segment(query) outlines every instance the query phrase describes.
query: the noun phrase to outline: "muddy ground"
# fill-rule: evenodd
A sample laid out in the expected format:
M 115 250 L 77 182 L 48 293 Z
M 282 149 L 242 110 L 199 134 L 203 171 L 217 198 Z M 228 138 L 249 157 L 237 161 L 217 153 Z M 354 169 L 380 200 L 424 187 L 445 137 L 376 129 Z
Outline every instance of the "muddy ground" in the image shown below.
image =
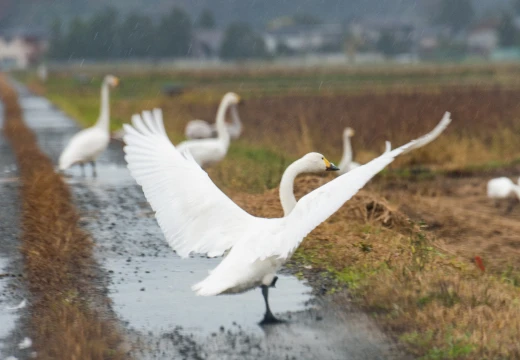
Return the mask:
M 312 295 L 322 291 L 326 284 L 320 284 L 318 279 L 313 279 L 313 286 L 321 291 L 312 291 L 311 287 L 285 272 L 280 277 L 278 288 L 271 292 L 271 306 L 275 313 L 288 322 L 279 326 L 261 327 L 257 324 L 263 316 L 263 301 L 258 290 L 235 296 L 197 297 L 189 290 L 192 284 L 205 277 L 209 270 L 215 267 L 219 260 L 196 257 L 180 260 L 166 244 L 140 189 L 134 182 L 125 168 L 121 144 L 113 143 L 98 162 L 98 178 L 93 178 L 87 166 L 85 177 L 78 168 L 67 171 L 67 181 L 74 193 L 76 204 L 82 214 L 81 223 L 92 235 L 96 243 L 95 252 L 102 276 L 98 288 L 112 301 L 106 316 L 115 318 L 127 336 L 124 346 L 129 355 L 137 359 L 183 358 L 190 359 L 374 359 L 403 358 L 394 345 L 367 316 L 349 305 L 347 295 L 341 295 L 335 299 Z M 41 147 L 55 162 L 66 143 L 78 129 L 74 122 L 42 98 L 35 97 L 19 86 L 20 100 L 26 121 L 37 135 Z M 2 216 L 0 232 L 3 238 L 10 238 L 10 245 L 4 245 L 7 258 L 11 259 L 9 274 L 21 274 L 20 260 L 16 246 L 17 229 L 16 224 L 17 208 L 16 179 L 11 177 L 14 165 L 9 157 L 2 156 L 2 197 L 10 218 Z M 19 321 L 8 329 L 0 324 L 0 334 L 4 340 L 24 333 Z M 16 341 L 4 341 L 6 350 L 2 357 L 13 355 L 20 359 L 26 358 L 32 354 L 16 351 Z M 6 295 L 4 302 L 15 303 L 23 298 L 23 290 L 3 291 Z M 15 276 L 6 286 L 19 286 Z M 0 139 L 2 150 L 6 148 L 4 139 Z

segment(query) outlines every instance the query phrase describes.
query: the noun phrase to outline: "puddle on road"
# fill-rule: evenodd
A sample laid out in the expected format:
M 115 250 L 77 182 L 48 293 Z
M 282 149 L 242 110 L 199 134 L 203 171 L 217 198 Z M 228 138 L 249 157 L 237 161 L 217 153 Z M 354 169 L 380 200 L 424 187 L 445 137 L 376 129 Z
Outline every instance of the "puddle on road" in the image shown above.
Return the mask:
M 250 331 L 261 335 L 262 331 L 257 324 L 263 318 L 264 303 L 259 289 L 241 294 L 206 297 L 196 296 L 191 289 L 192 285 L 204 279 L 220 262 L 221 258 L 194 257 L 187 259 L 179 258 L 167 244 L 145 199 L 141 189 L 130 176 L 128 170 L 119 164 L 98 166 L 98 177 L 82 176 L 79 167 L 69 170 L 67 181 L 73 189 L 82 209 L 86 210 L 84 220 L 97 242 L 97 255 L 102 258 L 101 263 L 111 275 L 109 290 L 114 309 L 122 321 L 127 322 L 129 327 L 143 333 L 151 332 L 157 334 L 170 331 L 179 326 L 188 332 L 204 338 L 219 330 L 221 326 L 227 328 L 234 323 Z M 270 292 L 271 307 L 275 313 L 282 314 L 289 312 L 303 311 L 311 298 L 311 289 L 293 276 L 281 274 L 277 283 L 278 287 Z
M 226 329 L 237 323 L 243 329 L 260 334 L 261 330 L 257 323 L 263 318 L 264 304 L 263 299 L 259 290 L 236 295 L 227 295 L 211 297 L 196 296 L 191 290 L 191 286 L 206 277 L 209 270 L 217 266 L 221 259 L 192 258 L 187 260 L 172 256 L 167 258 L 135 258 L 129 262 L 119 259 L 111 259 L 104 266 L 113 273 L 110 291 L 116 313 L 133 328 L 144 333 L 152 332 L 158 334 L 171 331 L 178 326 L 191 333 L 204 338 L 212 333 L 218 332 L 222 325 Z M 272 310 L 279 314 L 305 310 L 305 304 L 310 298 L 310 290 L 294 277 L 281 275 L 278 282 L 279 289 L 273 289 L 270 294 L 270 302 Z

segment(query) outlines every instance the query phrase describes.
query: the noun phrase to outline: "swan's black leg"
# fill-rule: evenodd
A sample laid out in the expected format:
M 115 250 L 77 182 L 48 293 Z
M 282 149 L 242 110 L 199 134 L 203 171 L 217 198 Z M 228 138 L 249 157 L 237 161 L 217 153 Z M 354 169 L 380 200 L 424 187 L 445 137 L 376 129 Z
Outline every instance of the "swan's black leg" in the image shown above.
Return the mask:
M 284 321 L 277 319 L 272 313 L 269 304 L 268 300 L 268 296 L 269 286 L 263 285 L 261 287 L 262 295 L 263 295 L 266 307 L 266 311 L 264 317 L 264 318 L 260 323 L 260 325 L 276 324 L 284 322 Z M 276 283 L 277 277 L 275 277 L 275 278 L 270 286 L 274 287 L 275 283 Z
M 85 176 L 85 172 L 84 163 L 82 162 L 80 163 L 82 176 Z
M 96 165 L 95 161 L 91 161 L 90 163 L 91 163 L 93 174 L 94 177 L 97 177 Z

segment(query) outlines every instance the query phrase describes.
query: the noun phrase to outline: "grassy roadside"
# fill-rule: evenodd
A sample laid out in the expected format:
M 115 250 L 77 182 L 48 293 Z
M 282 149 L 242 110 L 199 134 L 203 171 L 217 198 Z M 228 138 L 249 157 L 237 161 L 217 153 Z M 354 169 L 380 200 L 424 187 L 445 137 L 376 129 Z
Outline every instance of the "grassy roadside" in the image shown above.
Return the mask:
M 336 277 L 339 287 L 348 286 L 355 302 L 370 313 L 411 352 L 424 359 L 520 359 L 520 348 L 517 340 L 520 336 L 520 288 L 499 273 L 482 272 L 470 260 L 455 255 L 419 224 L 413 223 L 373 192 L 364 191 L 307 238 L 295 256 L 296 260 L 312 267 L 312 274 L 323 272 Z M 478 88 L 462 90 L 438 89 L 432 93 L 413 92 L 405 95 L 395 93 L 359 95 L 350 100 L 323 94 L 319 100 L 310 97 L 278 98 L 249 98 L 242 116 L 250 121 L 241 140 L 232 144 L 228 158 L 209 171 L 213 180 L 227 191 L 237 203 L 252 213 L 262 216 L 280 216 L 281 212 L 276 187 L 286 165 L 300 154 L 313 150 L 336 154 L 340 139 L 330 130 L 342 126 L 344 121 L 352 121 L 367 135 L 359 134 L 354 147 L 366 149 L 356 155 L 362 162 L 377 154 L 384 136 L 406 142 L 440 119 L 436 112 L 452 105 L 458 108 L 450 132 L 424 150 L 408 156 L 397 166 L 427 164 L 441 173 L 464 170 L 479 171 L 516 162 L 514 150 L 519 140 L 514 130 L 519 126 L 517 98 L 517 90 L 492 92 Z M 203 88 L 177 99 L 169 99 L 151 92 L 140 95 L 114 94 L 113 111 L 116 121 L 129 118 L 132 112 L 156 106 L 164 108 L 168 130 L 174 141 L 181 140 L 185 120 L 193 118 L 212 119 L 218 99 L 214 88 Z M 79 117 L 81 123 L 88 124 L 97 118 L 79 110 L 81 104 L 97 109 L 97 102 L 85 98 L 97 99 L 98 86 L 93 85 L 81 90 L 74 89 L 74 83 L 67 80 L 59 84 L 50 84 L 47 89 L 50 98 L 57 95 L 69 113 Z M 325 178 L 305 177 L 298 181 L 297 189 L 299 196 L 318 186 Z M 403 122 L 424 117 L 419 129 L 403 126 Z M 405 178 L 413 176 L 407 167 L 390 175 Z M 343 119 L 338 119 L 345 109 L 342 104 L 349 101 L 347 110 L 354 112 Z M 385 116 L 380 116 L 384 103 Z M 498 134 L 495 138 L 489 138 L 491 133 Z
M 72 203 L 71 194 L 59 175 L 55 173 L 51 161 L 39 150 L 34 133 L 24 124 L 16 93 L 3 75 L 0 79 L 0 92 L 4 105 L 5 119 L 4 132 L 14 150 L 20 171 L 22 209 L 21 224 L 22 228 L 21 243 L 26 277 L 32 297 L 30 304 L 30 322 L 31 336 L 40 359 L 123 359 L 123 354 L 117 349 L 121 339 L 114 324 L 100 315 L 88 304 L 87 298 L 95 288 L 90 280 L 95 277 L 92 253 L 92 242 L 87 233 L 80 229 L 78 223 L 79 216 Z

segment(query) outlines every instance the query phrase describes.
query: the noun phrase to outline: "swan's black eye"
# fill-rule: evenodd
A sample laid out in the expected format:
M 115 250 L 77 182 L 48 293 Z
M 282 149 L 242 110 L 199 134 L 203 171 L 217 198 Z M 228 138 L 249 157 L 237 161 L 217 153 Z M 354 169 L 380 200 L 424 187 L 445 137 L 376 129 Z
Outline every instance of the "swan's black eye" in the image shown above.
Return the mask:
M 322 157 L 322 160 L 324 160 L 324 157 Z

